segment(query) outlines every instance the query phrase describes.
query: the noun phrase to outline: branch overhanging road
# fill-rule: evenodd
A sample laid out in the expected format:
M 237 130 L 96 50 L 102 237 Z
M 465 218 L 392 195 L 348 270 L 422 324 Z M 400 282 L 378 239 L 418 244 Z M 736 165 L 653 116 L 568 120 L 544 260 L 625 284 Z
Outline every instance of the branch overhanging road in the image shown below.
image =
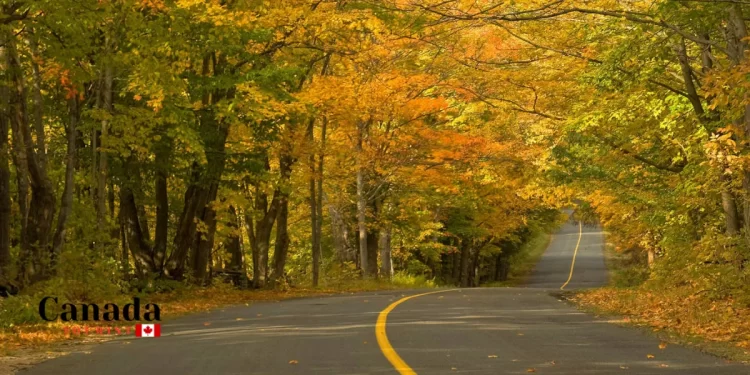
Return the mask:
M 566 282 L 565 290 L 603 285 L 608 277 L 602 254 L 603 236 L 600 228 L 568 223 L 554 237 L 526 286 L 522 288 L 493 288 L 365 293 L 319 298 L 311 298 L 230 308 L 173 320 L 163 325 L 161 338 L 116 340 L 97 346 L 88 353 L 76 353 L 48 361 L 21 373 L 30 375 L 99 374 L 349 374 L 562 374 L 749 374 L 750 367 L 732 363 L 676 345 L 659 350 L 659 340 L 636 329 L 621 327 L 577 310 L 554 296 Z

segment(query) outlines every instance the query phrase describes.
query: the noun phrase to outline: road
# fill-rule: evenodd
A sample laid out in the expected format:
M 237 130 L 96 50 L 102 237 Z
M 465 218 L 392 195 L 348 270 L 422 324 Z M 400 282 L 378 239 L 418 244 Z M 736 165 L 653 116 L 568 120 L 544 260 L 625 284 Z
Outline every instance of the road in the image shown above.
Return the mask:
M 163 337 L 152 339 L 119 339 L 96 346 L 90 353 L 75 353 L 45 362 L 20 373 L 27 375 L 148 374 L 172 375 L 198 374 L 524 374 L 750 374 L 750 367 L 731 363 L 690 349 L 672 345 L 660 350 L 658 340 L 636 329 L 623 327 L 581 312 L 554 296 L 569 278 L 565 290 L 602 285 L 607 278 L 602 252 L 603 236 L 600 229 L 568 223 L 554 235 L 545 254 L 524 288 L 488 288 L 444 290 L 403 300 L 407 297 L 431 291 L 408 291 L 368 293 L 301 299 L 228 308 L 169 321 L 162 326 Z M 384 327 L 379 342 L 375 328 L 378 320 Z M 574 252 L 576 260 L 571 274 Z

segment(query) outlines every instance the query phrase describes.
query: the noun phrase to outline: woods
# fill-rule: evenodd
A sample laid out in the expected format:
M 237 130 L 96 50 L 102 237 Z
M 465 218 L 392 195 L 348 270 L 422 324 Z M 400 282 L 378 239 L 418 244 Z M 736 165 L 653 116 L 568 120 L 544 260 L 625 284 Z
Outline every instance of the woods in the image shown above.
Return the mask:
M 711 292 L 713 299 L 747 295 L 750 224 L 750 168 L 747 164 L 750 103 L 747 94 L 747 5 L 739 1 L 714 2 L 659 0 L 645 2 L 605 1 L 310 1 L 198 0 L 29 1 L 9 0 L 2 3 L 0 57 L 0 286 L 9 290 L 62 288 L 84 301 L 106 290 L 161 289 L 174 282 L 203 286 L 227 280 L 241 288 L 317 286 L 341 277 L 387 280 L 400 273 L 465 287 L 505 280 L 513 253 L 559 221 L 559 208 L 576 204 L 580 215 L 599 218 L 619 250 L 649 261 L 649 279 Z
M 400 272 L 467 286 L 503 277 L 494 260 L 524 241 L 524 233 L 541 230 L 556 220 L 555 206 L 539 198 L 545 194 L 533 184 L 537 171 L 527 167 L 544 152 L 544 145 L 531 141 L 537 131 L 523 132 L 504 110 L 469 90 L 477 71 L 457 60 L 440 44 L 466 42 L 466 35 L 430 36 L 443 31 L 422 15 L 369 2 L 310 1 L 123 1 L 8 1 L 2 7 L 2 158 L 0 253 L 0 283 L 6 291 L 61 287 L 80 300 L 98 298 L 96 289 L 141 289 L 172 280 L 198 285 L 213 284 L 226 275 L 238 287 L 318 286 L 329 274 L 388 279 Z

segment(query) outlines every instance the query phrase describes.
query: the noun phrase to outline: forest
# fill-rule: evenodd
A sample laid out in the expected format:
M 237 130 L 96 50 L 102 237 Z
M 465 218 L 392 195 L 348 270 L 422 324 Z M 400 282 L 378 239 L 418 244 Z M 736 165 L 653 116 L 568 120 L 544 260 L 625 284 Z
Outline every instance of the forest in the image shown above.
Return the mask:
M 576 206 L 578 219 L 603 224 L 609 241 L 640 264 L 636 280 L 699 291 L 713 299 L 750 300 L 748 289 L 750 246 L 750 109 L 747 23 L 750 5 L 743 1 L 518 0 L 2 0 L 0 13 L 0 284 L 6 295 L 54 290 L 80 301 L 94 300 L 113 290 L 123 292 L 230 283 L 242 289 L 317 287 L 339 279 L 420 277 L 440 285 L 477 286 L 507 279 L 513 257 L 527 243 L 560 223 L 560 208 Z

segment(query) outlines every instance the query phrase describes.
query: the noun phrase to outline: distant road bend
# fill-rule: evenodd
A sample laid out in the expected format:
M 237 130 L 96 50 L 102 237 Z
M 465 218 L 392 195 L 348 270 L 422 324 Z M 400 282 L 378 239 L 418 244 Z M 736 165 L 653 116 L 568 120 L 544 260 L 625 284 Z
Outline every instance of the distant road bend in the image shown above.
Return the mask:
M 607 281 L 607 273 L 603 257 L 603 235 L 600 228 L 568 223 L 555 234 L 526 286 L 522 288 L 488 288 L 366 293 L 241 306 L 177 319 L 162 325 L 163 337 L 156 339 L 119 339 L 98 346 L 89 353 L 76 353 L 48 361 L 21 373 L 30 375 L 145 374 L 175 375 L 200 374 L 526 374 L 686 374 L 692 375 L 750 374 L 750 367 L 732 363 L 674 344 L 660 351 L 658 340 L 635 329 L 618 326 L 579 311 L 554 296 L 562 286 L 566 290 L 599 286 Z

